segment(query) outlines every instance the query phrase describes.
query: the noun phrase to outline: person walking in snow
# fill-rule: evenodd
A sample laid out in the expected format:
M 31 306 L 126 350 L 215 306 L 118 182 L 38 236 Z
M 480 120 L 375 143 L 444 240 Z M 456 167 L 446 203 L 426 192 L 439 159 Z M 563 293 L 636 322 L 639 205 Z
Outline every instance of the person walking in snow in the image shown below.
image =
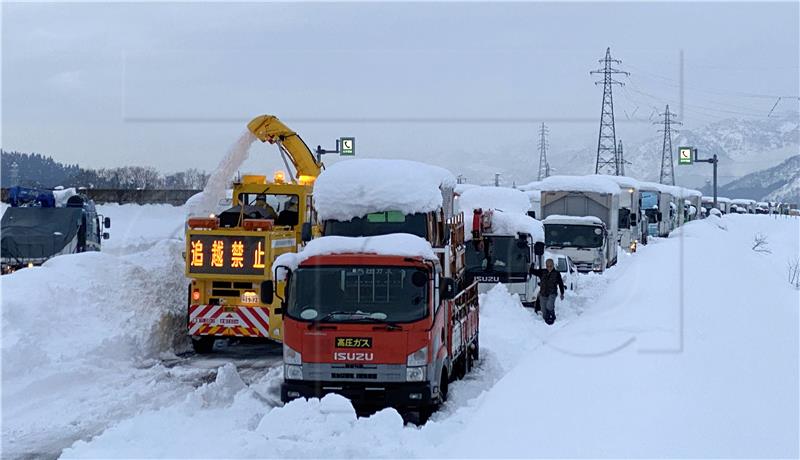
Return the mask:
M 531 267 L 530 273 L 538 277 L 540 280 L 539 303 L 543 318 L 548 325 L 552 325 L 556 319 L 555 310 L 556 295 L 560 289 L 560 299 L 564 300 L 565 287 L 560 272 L 554 269 L 554 263 L 552 259 L 548 258 L 545 264 L 546 269 L 535 269 Z

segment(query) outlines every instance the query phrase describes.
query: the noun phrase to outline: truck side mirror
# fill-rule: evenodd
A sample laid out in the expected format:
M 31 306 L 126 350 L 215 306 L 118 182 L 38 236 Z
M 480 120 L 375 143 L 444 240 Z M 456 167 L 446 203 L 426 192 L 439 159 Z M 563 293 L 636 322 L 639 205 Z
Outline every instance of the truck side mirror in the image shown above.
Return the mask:
M 662 212 L 658 212 L 657 215 L 657 221 L 660 222 L 662 221 L 663 217 Z
M 538 256 L 542 256 L 544 253 L 545 248 L 545 244 L 542 242 L 536 242 L 534 245 L 534 254 Z
M 528 211 L 527 214 L 530 217 L 536 219 L 536 212 L 534 211 Z
M 104 240 L 105 239 L 106 240 L 110 238 L 110 234 L 108 232 L 104 232 L 102 236 Z
M 637 218 L 636 214 L 631 214 L 630 217 L 630 225 L 631 227 L 635 227 L 637 224 Z
M 312 240 L 312 226 L 310 222 L 304 222 L 301 229 L 301 239 L 303 243 L 306 243 Z
M 111 225 L 111 220 L 109 217 L 105 217 L 103 222 L 104 224 L 104 228 L 106 229 L 110 229 Z
M 450 278 L 442 278 L 441 282 L 440 291 L 440 296 L 442 300 L 450 300 L 454 298 L 456 294 L 456 283 L 454 279 Z
M 274 286 L 271 280 L 266 280 L 261 283 L 260 288 L 260 300 L 262 304 L 269 305 L 273 304 L 274 296 Z

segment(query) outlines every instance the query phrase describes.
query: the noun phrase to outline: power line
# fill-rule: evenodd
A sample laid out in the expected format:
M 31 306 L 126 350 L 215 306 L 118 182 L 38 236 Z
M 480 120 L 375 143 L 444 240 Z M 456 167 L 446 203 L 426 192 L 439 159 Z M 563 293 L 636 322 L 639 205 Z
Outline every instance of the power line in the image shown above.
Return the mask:
M 596 85 L 603 84 L 603 98 L 599 133 L 595 174 L 604 174 L 619 175 L 616 147 L 616 139 L 614 118 L 612 85 L 625 86 L 622 82 L 615 80 L 612 75 L 619 74 L 628 75 L 630 73 L 613 68 L 613 64 L 621 64 L 621 60 L 611 58 L 610 47 L 606 51 L 605 57 L 597 62 L 603 64 L 603 68 L 591 71 L 590 74 L 603 74 L 603 80 L 594 82 Z

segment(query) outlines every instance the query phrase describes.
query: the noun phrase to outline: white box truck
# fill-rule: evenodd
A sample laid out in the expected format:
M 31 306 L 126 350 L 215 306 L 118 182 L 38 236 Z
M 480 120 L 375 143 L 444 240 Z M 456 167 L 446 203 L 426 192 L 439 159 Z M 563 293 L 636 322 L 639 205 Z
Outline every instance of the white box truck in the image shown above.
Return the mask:
M 640 217 L 641 201 L 639 180 L 625 176 L 601 176 L 612 180 L 618 184 L 620 188 L 618 220 L 618 242 L 621 248 L 629 252 L 635 252 L 639 243 L 646 243 L 647 229 L 646 225 Z
M 620 189 L 616 182 L 601 176 L 550 176 L 539 183 L 541 194 L 541 209 L 545 232 L 545 244 L 549 251 L 568 255 L 581 272 L 595 271 L 601 272 L 617 262 L 619 201 Z

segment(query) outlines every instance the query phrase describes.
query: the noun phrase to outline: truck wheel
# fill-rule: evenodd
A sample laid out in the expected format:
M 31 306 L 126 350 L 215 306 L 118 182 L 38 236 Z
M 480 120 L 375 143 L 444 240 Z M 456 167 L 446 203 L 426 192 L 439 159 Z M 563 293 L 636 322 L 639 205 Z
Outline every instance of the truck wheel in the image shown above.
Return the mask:
M 210 336 L 202 336 L 198 337 L 192 337 L 192 346 L 194 351 L 198 354 L 208 354 L 212 352 L 215 341 L 215 338 Z
M 473 359 L 476 361 L 480 359 L 479 337 L 477 334 L 473 345 L 473 353 L 472 351 Z
M 443 403 L 447 400 L 449 385 L 449 380 L 446 369 L 442 369 L 442 375 L 440 381 L 440 387 L 439 391 L 440 395 L 439 400 L 439 405 Z

